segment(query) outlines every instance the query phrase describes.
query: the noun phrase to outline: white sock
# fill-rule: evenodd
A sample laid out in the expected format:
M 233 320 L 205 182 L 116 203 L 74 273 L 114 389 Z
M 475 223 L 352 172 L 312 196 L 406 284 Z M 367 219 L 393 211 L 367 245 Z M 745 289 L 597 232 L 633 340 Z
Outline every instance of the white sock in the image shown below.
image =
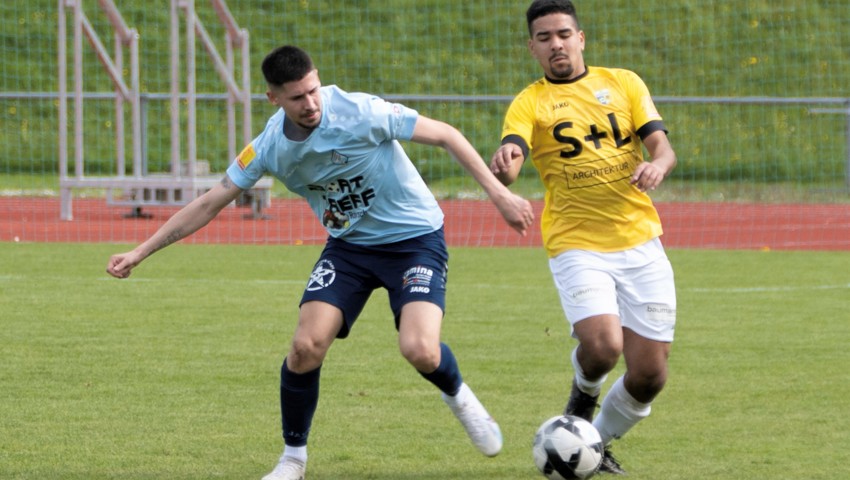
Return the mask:
M 301 461 L 306 463 L 307 459 L 307 446 L 293 447 L 294 446 L 285 445 L 284 451 L 282 456 L 286 457 L 290 457 Z
M 623 377 L 619 377 L 615 382 L 604 399 L 599 413 L 593 422 L 594 427 L 598 430 L 602 438 L 603 444 L 607 445 L 614 439 L 620 438 L 642 419 L 650 415 L 651 404 L 638 402 L 624 387 Z
M 453 405 L 459 404 L 464 401 L 471 393 L 471 389 L 464 382 L 460 388 L 457 394 L 453 396 L 445 395 L 444 398 Z
M 599 396 L 602 386 L 607 379 L 607 373 L 597 380 L 591 381 L 586 378 L 584 372 L 579 363 L 577 357 L 577 352 L 578 346 L 571 352 L 571 361 L 575 371 L 576 384 L 581 391 L 593 397 Z

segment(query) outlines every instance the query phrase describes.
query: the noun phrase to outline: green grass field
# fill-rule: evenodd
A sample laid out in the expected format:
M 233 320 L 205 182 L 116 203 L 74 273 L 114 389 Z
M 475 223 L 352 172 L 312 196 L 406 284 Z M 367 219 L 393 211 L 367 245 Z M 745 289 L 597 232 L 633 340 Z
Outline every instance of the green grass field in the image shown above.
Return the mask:
M 295 323 L 297 302 L 319 247 L 281 247 L 176 245 L 153 256 L 125 281 L 105 275 L 106 258 L 126 246 L 105 245 L 0 243 L 0 318 L 0 479 L 258 479 L 272 468 L 281 449 L 277 387 L 280 363 Z M 615 452 L 634 479 L 843 479 L 850 449 L 847 399 L 850 395 L 850 323 L 846 322 L 850 279 L 847 253 L 703 251 L 670 251 L 677 274 L 679 317 L 668 386 L 654 405 L 653 414 L 615 445 Z M 538 479 L 529 448 L 537 425 L 563 408 L 569 384 L 567 356 L 572 344 L 540 249 L 452 248 L 449 303 L 443 339 L 455 349 L 466 379 L 502 426 L 506 447 L 496 459 L 479 456 L 435 391 L 405 363 L 398 352 L 385 294 L 375 294 L 349 339 L 335 343 L 323 368 L 322 395 L 310 444 L 309 479 Z

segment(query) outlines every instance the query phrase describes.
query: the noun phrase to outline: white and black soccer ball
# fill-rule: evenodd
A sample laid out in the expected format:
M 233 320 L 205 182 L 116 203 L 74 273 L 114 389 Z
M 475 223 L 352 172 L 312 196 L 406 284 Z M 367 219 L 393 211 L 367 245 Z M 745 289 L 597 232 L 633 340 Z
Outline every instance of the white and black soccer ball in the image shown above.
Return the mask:
M 589 422 L 579 417 L 570 415 L 559 415 L 546 420 L 536 432 L 533 443 L 533 455 L 535 464 L 541 473 L 550 480 L 587 479 L 593 476 L 598 470 L 602 461 L 604 449 L 600 435 L 594 426 Z

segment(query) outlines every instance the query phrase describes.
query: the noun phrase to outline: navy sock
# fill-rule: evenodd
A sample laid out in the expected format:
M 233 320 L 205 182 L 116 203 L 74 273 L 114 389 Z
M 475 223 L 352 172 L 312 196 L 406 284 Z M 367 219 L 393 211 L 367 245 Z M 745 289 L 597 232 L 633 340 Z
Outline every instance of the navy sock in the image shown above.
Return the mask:
M 289 370 L 285 358 L 281 370 L 280 399 L 283 437 L 286 445 L 298 447 L 306 445 L 314 414 L 318 403 L 320 371 L 321 367 L 303 374 L 298 374 Z
M 457 395 L 463 381 L 456 359 L 451 350 L 446 344 L 441 343 L 441 360 L 437 369 L 430 373 L 419 372 L 422 376 L 436 386 L 443 392 L 451 396 Z

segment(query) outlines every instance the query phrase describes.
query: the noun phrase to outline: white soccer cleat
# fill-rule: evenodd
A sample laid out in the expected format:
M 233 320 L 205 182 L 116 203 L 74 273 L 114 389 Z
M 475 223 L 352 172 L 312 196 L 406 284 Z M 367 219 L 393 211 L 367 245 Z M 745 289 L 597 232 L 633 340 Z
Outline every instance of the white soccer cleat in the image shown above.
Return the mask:
M 486 410 L 468 386 L 464 382 L 459 392 L 454 398 L 443 393 L 441 397 L 461 423 L 475 446 L 483 454 L 490 457 L 497 455 L 502 448 L 503 440 L 499 426 Z
M 305 475 L 306 465 L 303 461 L 287 456 L 282 456 L 274 470 L 262 478 L 262 480 L 305 480 Z

